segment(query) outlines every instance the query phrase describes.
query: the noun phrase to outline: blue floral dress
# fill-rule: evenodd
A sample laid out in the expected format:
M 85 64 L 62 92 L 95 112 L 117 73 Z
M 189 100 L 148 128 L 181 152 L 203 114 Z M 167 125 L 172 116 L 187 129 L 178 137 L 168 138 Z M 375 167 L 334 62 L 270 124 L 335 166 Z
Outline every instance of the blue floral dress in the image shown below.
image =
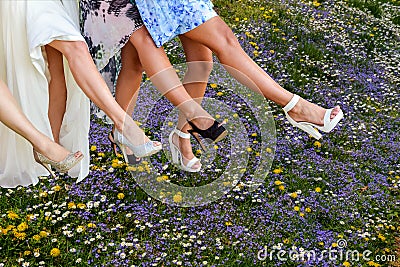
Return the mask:
M 218 15 L 214 10 L 212 2 L 208 0 L 135 0 L 137 6 L 139 10 L 142 19 L 146 27 L 158 48 L 178 35 L 183 34 L 199 26 L 208 20 Z

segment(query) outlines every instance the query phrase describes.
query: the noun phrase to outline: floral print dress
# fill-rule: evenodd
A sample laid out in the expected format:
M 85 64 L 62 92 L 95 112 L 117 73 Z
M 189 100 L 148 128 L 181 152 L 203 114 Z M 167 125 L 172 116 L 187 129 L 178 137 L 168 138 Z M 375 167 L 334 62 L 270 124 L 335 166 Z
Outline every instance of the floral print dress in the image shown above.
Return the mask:
M 136 5 L 129 0 L 80 0 L 81 16 L 81 32 L 87 43 L 91 54 L 99 70 L 103 69 L 110 61 L 122 49 L 129 40 L 130 36 L 138 29 L 143 26 L 143 23 Z
M 153 39 L 157 47 L 159 47 L 179 35 L 194 29 L 213 17 L 217 16 L 216 12 L 214 11 L 212 2 L 208 0 L 135 0 L 137 6 L 139 10 L 142 19 L 146 27 Z

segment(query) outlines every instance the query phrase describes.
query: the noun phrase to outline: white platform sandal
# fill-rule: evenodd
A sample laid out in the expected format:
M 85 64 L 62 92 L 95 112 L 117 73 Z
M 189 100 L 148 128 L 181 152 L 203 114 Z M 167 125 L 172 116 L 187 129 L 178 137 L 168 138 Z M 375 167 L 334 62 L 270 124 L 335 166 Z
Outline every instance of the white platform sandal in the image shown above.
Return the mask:
M 324 125 L 322 126 L 307 122 L 297 122 L 291 118 L 288 112 L 293 109 L 300 99 L 300 96 L 294 94 L 293 98 L 290 101 L 283 109 L 288 120 L 292 125 L 297 127 L 306 132 L 318 140 L 322 137 L 318 130 L 328 133 L 328 132 L 332 131 L 339 122 L 343 118 L 343 114 L 342 109 L 331 121 L 330 116 L 333 109 L 327 109 L 324 116 Z
M 175 164 L 181 169 L 188 172 L 199 172 L 201 169 L 201 163 L 198 168 L 192 168 L 196 163 L 200 163 L 200 158 L 195 157 L 189 161 L 186 165 L 183 162 L 183 156 L 181 152 L 177 146 L 173 143 L 173 135 L 176 134 L 180 137 L 186 139 L 190 139 L 191 134 L 185 133 L 175 128 L 170 134 L 169 137 L 169 142 L 172 156 L 172 160 L 174 164 Z

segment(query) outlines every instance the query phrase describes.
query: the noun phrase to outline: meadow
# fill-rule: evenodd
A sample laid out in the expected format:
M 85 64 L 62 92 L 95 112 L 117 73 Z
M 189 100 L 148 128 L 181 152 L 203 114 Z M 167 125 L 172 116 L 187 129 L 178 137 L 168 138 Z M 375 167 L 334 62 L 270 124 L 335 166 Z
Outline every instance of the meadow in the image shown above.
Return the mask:
M 268 101 L 276 129 L 275 155 L 270 171 L 266 170 L 264 183 L 254 191 L 250 190 L 246 182 L 241 181 L 228 193 L 216 201 L 199 207 L 182 207 L 165 204 L 147 195 L 134 180 L 135 174 L 151 172 L 151 163 L 156 166 L 168 166 L 159 172 L 160 179 L 188 186 L 213 181 L 216 172 L 210 171 L 184 179 L 185 175 L 169 163 L 165 155 L 151 157 L 137 166 L 126 166 L 121 155 L 115 156 L 112 152 L 107 139 L 111 126 L 93 115 L 90 135 L 91 171 L 85 180 L 77 184 L 68 176 L 61 174 L 55 179 L 42 177 L 39 184 L 25 188 L 0 189 L 0 266 L 269 266 L 400 266 L 400 159 L 399 155 L 400 141 L 400 0 L 347 0 L 343 1 L 325 0 L 304 1 L 300 0 L 265 1 L 239 0 L 214 0 L 216 10 L 233 30 L 245 51 L 271 76 L 285 88 L 315 103 L 328 107 L 339 104 L 346 116 L 335 130 L 318 141 L 290 125 L 279 107 Z M 184 62 L 183 52 L 176 39 L 165 47 L 172 63 L 179 64 Z M 166 119 L 161 112 L 155 121 L 143 122 L 142 126 L 150 136 L 158 137 L 160 126 Z M 221 152 L 212 168 L 223 168 L 227 159 Z M 254 133 L 249 131 L 247 137 L 257 145 L 257 128 Z M 256 158 L 258 146 L 247 151 Z M 335 257 L 327 256 L 327 251 L 334 252 Z M 348 251 L 352 251 L 352 257 L 345 257 Z M 182 200 L 175 196 L 174 201 L 178 203 Z M 298 257 L 289 257 L 289 252 Z M 216 89 L 211 83 L 209 89 Z

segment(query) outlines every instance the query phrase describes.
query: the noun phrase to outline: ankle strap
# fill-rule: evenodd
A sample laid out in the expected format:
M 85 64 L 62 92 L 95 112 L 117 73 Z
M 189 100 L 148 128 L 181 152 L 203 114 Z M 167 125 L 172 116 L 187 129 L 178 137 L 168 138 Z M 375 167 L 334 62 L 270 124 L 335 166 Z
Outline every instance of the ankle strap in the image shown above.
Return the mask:
M 175 128 L 174 130 L 174 134 L 175 133 L 180 137 L 186 139 L 190 139 L 190 135 L 189 133 L 185 133 L 181 131 L 180 130 Z
M 283 106 L 283 110 L 286 112 L 288 112 L 292 109 L 293 109 L 300 99 L 300 96 L 299 96 L 295 94 L 294 94 L 292 98 L 289 102 L 284 108 Z

